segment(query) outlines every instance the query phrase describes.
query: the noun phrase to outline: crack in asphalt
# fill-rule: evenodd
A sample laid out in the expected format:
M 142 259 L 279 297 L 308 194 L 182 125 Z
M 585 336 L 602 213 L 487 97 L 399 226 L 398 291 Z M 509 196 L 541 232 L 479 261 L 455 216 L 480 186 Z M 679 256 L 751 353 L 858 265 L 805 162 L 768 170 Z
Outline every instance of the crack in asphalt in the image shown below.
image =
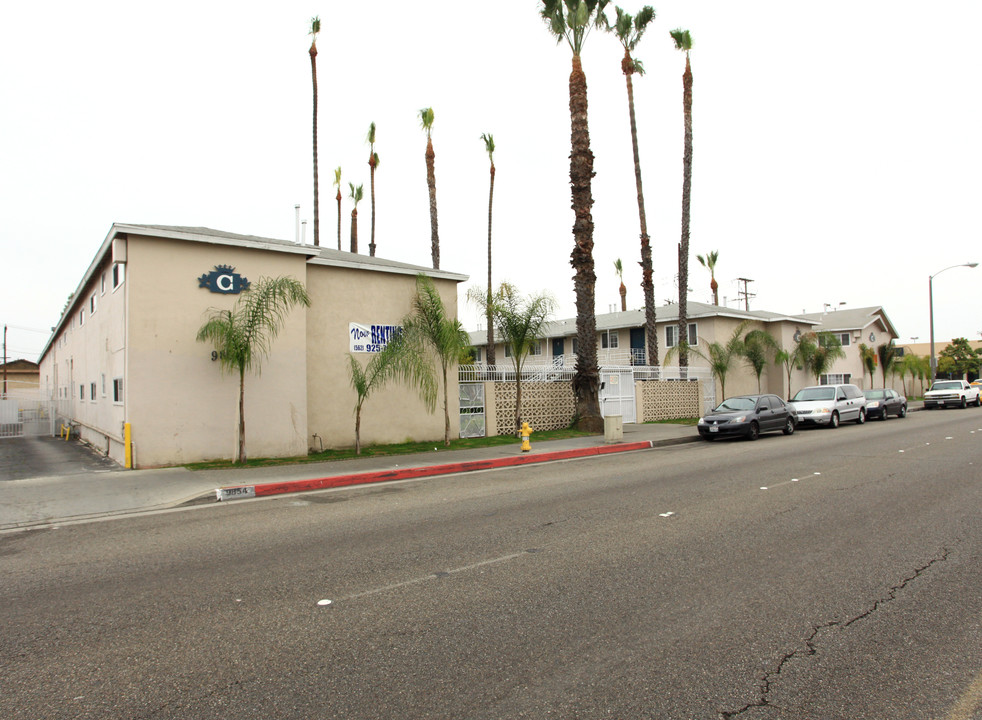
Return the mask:
M 834 620 L 813 627 L 811 634 L 804 641 L 804 649 L 797 649 L 787 653 L 780 658 L 775 669 L 764 674 L 758 683 L 759 697 L 755 702 L 749 703 L 737 710 L 732 711 L 720 710 L 718 716 L 719 720 L 730 720 L 752 709 L 770 707 L 779 708 L 770 704 L 769 695 L 772 683 L 776 681 L 787 663 L 794 659 L 815 655 L 819 652 L 816 647 L 818 635 L 826 630 L 843 629 L 869 617 L 885 604 L 894 600 L 899 592 L 936 564 L 948 559 L 950 548 L 944 547 L 939 555 L 933 558 L 924 565 L 915 569 L 913 573 L 889 589 L 886 595 L 875 600 L 866 610 L 844 621 Z

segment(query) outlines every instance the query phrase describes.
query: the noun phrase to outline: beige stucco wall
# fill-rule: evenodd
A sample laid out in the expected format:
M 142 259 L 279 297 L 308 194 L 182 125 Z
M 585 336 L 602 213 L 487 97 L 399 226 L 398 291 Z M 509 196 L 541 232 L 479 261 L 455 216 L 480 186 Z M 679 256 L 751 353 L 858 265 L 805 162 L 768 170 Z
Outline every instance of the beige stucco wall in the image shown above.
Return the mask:
M 221 265 L 229 265 L 254 284 L 262 277 L 290 276 L 305 281 L 305 255 L 129 235 L 127 277 L 129 307 L 127 332 L 126 413 L 131 426 L 137 466 L 141 467 L 234 457 L 237 433 L 238 375 L 223 375 L 218 362 L 211 361 L 212 346 L 195 341 L 197 333 L 212 309 L 231 309 L 239 295 L 213 293 L 199 286 L 198 277 Z M 281 332 L 272 343 L 270 355 L 261 361 L 261 372 L 247 372 L 245 379 L 246 450 L 248 456 L 287 456 L 307 453 L 306 338 L 306 311 L 301 306 L 290 313 Z
M 354 446 L 356 392 L 351 387 L 348 373 L 349 323 L 398 325 L 409 312 L 416 285 L 416 275 L 333 267 L 314 260 L 308 266 L 308 289 L 312 302 L 307 321 L 307 380 L 310 402 L 307 440 L 311 447 L 321 447 L 311 436 L 315 433 L 321 437 L 324 448 Z M 371 395 L 363 405 L 361 424 L 362 445 L 409 441 L 442 440 L 444 435 L 443 387 L 438 364 L 433 362 L 440 386 L 435 412 L 428 412 L 415 389 L 395 380 Z M 451 439 L 459 436 L 457 365 L 448 370 L 448 397 Z M 457 299 L 457 282 L 435 279 L 434 283 L 449 314 L 456 317 Z M 354 356 L 364 367 L 373 355 L 357 352 Z

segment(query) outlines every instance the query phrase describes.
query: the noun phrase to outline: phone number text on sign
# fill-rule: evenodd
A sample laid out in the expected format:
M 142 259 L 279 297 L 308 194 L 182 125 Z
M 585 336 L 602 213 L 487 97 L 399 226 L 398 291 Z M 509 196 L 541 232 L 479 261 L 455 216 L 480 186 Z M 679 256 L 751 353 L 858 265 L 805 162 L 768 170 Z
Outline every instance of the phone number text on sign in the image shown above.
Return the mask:
M 364 324 L 351 322 L 349 326 L 349 352 L 354 353 L 378 353 L 386 346 L 388 342 L 402 330 L 401 326 L 378 324 Z

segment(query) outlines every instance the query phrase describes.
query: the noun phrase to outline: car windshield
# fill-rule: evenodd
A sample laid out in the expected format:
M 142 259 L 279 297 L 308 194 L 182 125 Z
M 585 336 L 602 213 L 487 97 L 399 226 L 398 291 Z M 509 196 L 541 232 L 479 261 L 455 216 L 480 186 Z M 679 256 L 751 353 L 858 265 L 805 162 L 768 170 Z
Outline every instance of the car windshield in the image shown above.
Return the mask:
M 950 382 L 943 382 L 935 383 L 931 390 L 942 390 L 961 389 L 961 383 L 957 381 L 952 381 Z
M 734 397 L 726 400 L 717 407 L 716 412 L 746 411 L 755 409 L 757 399 L 745 397 Z
M 882 389 L 878 390 L 868 390 L 864 392 L 866 399 L 883 399 L 887 396 L 885 390 Z
M 792 401 L 810 401 L 835 400 L 835 387 L 817 387 L 815 388 L 806 388 L 799 391 L 795 396 Z

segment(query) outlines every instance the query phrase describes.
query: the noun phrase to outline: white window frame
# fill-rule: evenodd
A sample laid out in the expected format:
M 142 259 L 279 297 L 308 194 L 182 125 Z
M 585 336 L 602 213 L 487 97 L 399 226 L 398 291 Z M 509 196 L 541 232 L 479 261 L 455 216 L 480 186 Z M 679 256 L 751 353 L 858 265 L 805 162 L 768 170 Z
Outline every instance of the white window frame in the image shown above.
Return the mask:
M 531 356 L 542 356 L 542 344 L 541 340 L 537 340 L 530 343 L 529 354 Z
M 100 290 L 100 294 L 103 295 L 105 294 L 106 286 L 106 272 L 104 271 L 101 275 Z
M 123 405 L 123 377 L 113 377 L 113 404 L 118 405 Z
M 79 312 L 79 325 L 80 327 L 84 325 L 85 323 L 85 309 L 86 308 L 82 307 Z
M 97 294 L 93 293 L 90 298 L 89 306 L 90 316 L 94 315 L 97 309 Z
M 113 291 L 119 288 L 125 281 L 125 264 L 121 263 L 114 263 L 112 267 L 113 277 Z
M 851 384 L 851 373 L 830 373 L 821 375 L 819 383 L 821 385 L 836 385 Z
M 617 330 L 607 330 L 601 332 L 601 349 L 618 349 L 619 345 L 619 335 Z
M 107 391 L 106 376 L 103 372 L 101 375 L 101 395 L 104 399 L 106 397 Z

